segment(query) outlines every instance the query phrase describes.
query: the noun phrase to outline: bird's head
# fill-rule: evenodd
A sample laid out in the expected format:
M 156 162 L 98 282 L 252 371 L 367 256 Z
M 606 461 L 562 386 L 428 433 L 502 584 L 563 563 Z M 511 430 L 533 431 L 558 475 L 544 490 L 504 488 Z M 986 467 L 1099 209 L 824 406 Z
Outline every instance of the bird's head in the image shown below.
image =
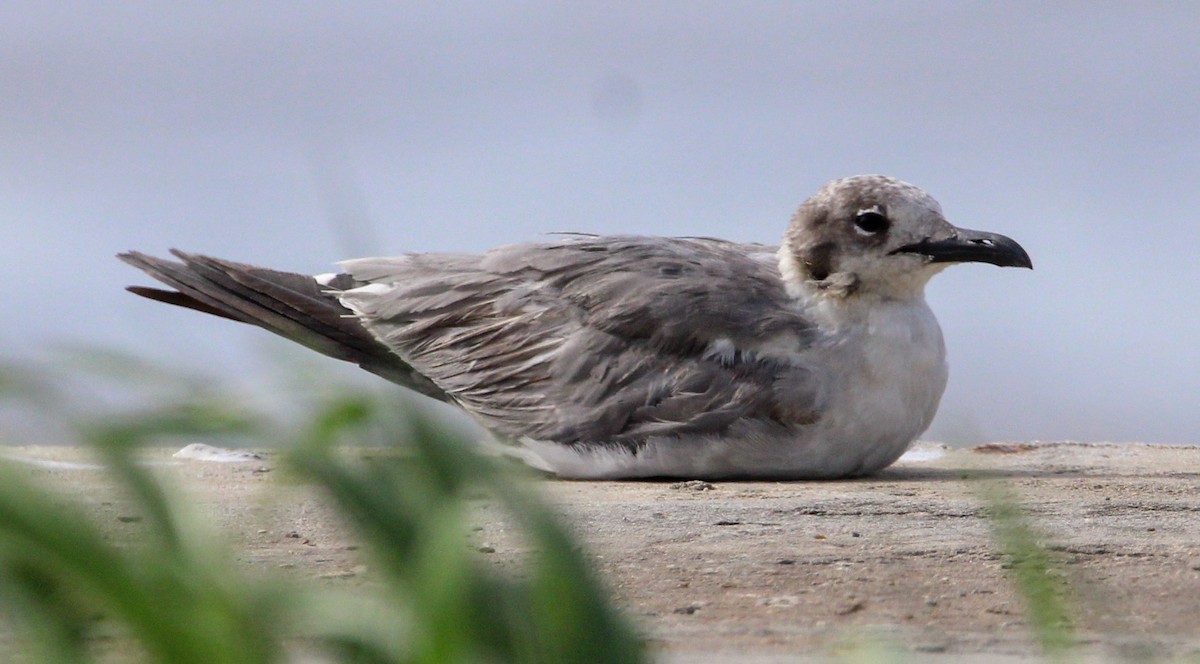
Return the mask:
M 1018 243 L 1004 235 L 955 227 L 944 218 L 940 205 L 920 188 L 888 176 L 864 175 L 831 181 L 803 204 L 792 219 L 779 250 L 781 271 L 791 295 L 818 294 L 836 298 L 867 297 L 902 299 L 920 295 L 929 278 L 952 263 L 981 262 L 1001 266 L 1032 268 L 1030 257 Z

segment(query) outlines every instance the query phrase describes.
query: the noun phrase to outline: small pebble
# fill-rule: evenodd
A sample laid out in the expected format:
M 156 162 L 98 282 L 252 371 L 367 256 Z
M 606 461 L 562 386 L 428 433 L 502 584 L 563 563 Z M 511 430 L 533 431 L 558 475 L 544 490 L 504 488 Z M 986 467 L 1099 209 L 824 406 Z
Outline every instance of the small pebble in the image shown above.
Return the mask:
M 142 521 L 142 516 L 125 515 L 121 515 L 117 516 L 117 520 L 123 523 L 134 523 Z
M 496 549 L 494 547 L 485 545 L 486 546 L 481 546 L 477 548 L 477 552 L 488 554 L 495 553 Z
M 857 601 L 837 611 L 837 615 L 848 615 L 859 612 L 865 608 L 865 602 L 861 601 Z
M 670 485 L 669 488 L 675 490 L 682 490 L 703 491 L 714 490 L 716 486 L 706 481 L 698 480 L 691 480 L 689 481 L 677 482 Z

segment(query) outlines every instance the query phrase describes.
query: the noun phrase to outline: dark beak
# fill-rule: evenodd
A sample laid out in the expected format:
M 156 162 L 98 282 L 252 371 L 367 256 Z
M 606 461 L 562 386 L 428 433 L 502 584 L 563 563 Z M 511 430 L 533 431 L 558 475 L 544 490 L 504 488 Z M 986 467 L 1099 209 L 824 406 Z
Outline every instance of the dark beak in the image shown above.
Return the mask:
M 1032 262 L 1026 251 L 1015 241 L 1003 235 L 988 232 L 965 229 L 957 229 L 954 235 L 943 239 L 928 238 L 921 241 L 898 248 L 890 253 L 913 253 L 925 256 L 933 263 L 958 262 L 981 262 L 1003 267 L 1022 267 L 1032 269 Z

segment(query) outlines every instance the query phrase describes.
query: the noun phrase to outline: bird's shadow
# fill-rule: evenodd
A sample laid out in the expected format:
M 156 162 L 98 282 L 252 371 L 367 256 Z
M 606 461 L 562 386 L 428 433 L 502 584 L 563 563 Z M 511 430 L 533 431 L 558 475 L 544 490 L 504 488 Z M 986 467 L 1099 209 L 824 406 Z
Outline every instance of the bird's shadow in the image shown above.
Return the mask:
M 851 481 L 871 482 L 878 481 L 922 482 L 961 481 L 992 479 L 1070 478 L 1079 478 L 1096 475 L 1087 468 L 971 468 L 891 467 L 870 475 L 855 478 Z
M 934 483 L 994 479 L 1071 478 L 1096 477 L 1097 473 L 1086 468 L 1050 468 L 1046 469 L 1028 468 L 999 469 L 993 468 L 944 468 L 892 467 L 868 475 L 833 478 L 810 478 L 747 476 L 697 477 L 668 477 L 627 478 L 618 481 L 652 484 L 677 484 L 695 481 L 712 483 L 747 484 L 756 483 L 795 484 L 799 485 L 844 483 L 857 484 L 908 482 Z M 545 472 L 544 477 L 548 479 L 563 479 Z M 567 479 L 564 481 L 596 481 Z

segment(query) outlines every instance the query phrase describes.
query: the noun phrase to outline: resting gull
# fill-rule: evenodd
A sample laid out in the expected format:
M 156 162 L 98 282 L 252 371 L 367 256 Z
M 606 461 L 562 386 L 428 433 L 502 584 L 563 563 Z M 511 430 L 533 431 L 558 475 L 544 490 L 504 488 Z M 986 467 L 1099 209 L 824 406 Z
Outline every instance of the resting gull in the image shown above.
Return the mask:
M 970 262 L 1031 268 L 1031 260 L 1020 245 L 1003 235 L 959 228 L 947 222 L 938 203 L 921 189 L 890 177 L 870 175 L 834 180 L 806 201 L 792 218 L 779 247 L 702 238 L 572 235 L 554 241 L 508 245 L 478 255 L 430 253 L 344 261 L 341 273 L 310 277 L 176 251 L 180 263 L 130 251 L 119 257 L 175 290 L 130 287 L 138 295 L 255 325 L 428 396 L 460 406 L 513 452 L 535 467 L 569 478 L 683 477 L 688 478 L 835 478 L 868 474 L 892 463 L 931 423 L 947 381 L 943 334 L 923 295 L 928 280 L 951 263 Z

